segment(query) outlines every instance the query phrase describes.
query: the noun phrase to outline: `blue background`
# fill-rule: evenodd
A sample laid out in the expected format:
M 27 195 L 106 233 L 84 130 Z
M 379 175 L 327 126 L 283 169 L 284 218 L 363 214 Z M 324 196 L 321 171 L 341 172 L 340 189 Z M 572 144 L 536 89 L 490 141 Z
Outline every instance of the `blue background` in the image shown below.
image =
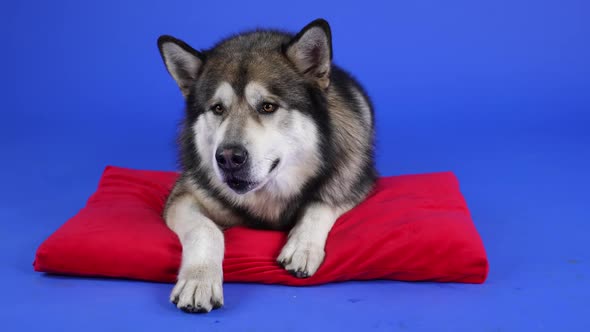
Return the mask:
M 337 2 L 303 1 L 286 2 L 273 1 L 3 1 L 0 10 L 1 110 L 0 125 L 0 295 L 0 329 L 60 331 L 74 328 L 88 331 L 183 330 L 312 331 L 316 330 L 485 331 L 588 331 L 590 288 L 589 212 L 590 156 L 590 3 L 582 0 L 440 1 Z M 127 281 L 45 276 L 34 272 L 31 265 L 37 245 L 82 207 L 106 165 L 166 170 L 175 168 L 174 138 L 182 110 L 182 97 L 162 64 L 155 42 L 160 34 L 173 34 L 197 48 L 207 48 L 223 36 L 257 26 L 297 30 L 318 16 L 328 19 L 333 29 L 335 62 L 353 72 L 373 96 L 378 120 L 378 168 L 385 175 L 451 170 L 457 174 L 490 258 L 490 277 L 484 285 L 387 282 L 353 282 L 306 288 L 232 284 L 225 285 L 226 306 L 208 315 L 186 315 L 167 302 L 172 285 Z

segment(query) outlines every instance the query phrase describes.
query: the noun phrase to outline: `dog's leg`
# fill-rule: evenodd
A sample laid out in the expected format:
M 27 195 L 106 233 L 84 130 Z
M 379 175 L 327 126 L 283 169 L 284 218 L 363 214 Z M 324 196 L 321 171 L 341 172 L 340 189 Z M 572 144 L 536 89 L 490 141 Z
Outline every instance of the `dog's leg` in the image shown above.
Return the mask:
M 177 282 L 172 291 L 170 299 L 179 309 L 189 312 L 208 312 L 223 305 L 223 292 L 222 287 L 223 277 L 222 264 L 224 253 L 224 239 L 223 234 L 216 224 L 200 212 L 195 200 L 191 195 L 185 194 L 175 197 L 168 207 L 165 216 L 167 224 L 178 236 L 182 246 L 182 259 Z
M 325 243 L 329 233 L 338 217 L 345 212 L 348 208 L 331 206 L 324 203 L 316 203 L 307 207 L 303 216 L 290 232 L 287 243 L 283 248 L 277 260 L 286 270 L 300 278 L 304 278 L 312 276 L 318 269 L 324 260 L 325 252 Z

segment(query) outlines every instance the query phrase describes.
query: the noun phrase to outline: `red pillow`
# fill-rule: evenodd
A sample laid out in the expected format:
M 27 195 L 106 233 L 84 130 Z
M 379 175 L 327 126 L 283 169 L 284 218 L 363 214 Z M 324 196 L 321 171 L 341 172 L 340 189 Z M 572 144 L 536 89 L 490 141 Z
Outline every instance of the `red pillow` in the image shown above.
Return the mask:
M 429 174 L 383 177 L 379 179 L 376 189 L 367 200 L 341 217 L 335 224 L 327 240 L 325 261 L 315 275 L 306 279 L 298 279 L 287 272 L 275 262 L 286 239 L 286 234 L 281 232 L 235 228 L 225 231 L 226 251 L 223 265 L 225 282 L 250 282 L 291 285 L 310 285 L 352 280 L 387 279 L 391 280 L 484 283 L 488 273 L 488 262 L 482 241 L 474 225 L 455 176 L 451 172 Z M 39 246 L 33 266 L 36 271 L 70 275 L 124 278 L 163 282 L 174 282 L 180 263 L 182 249 L 177 237 L 166 225 L 161 215 L 166 196 L 178 175 L 174 172 L 139 170 L 108 166 L 103 174 L 97 190 L 89 199 L 85 207 L 58 229 Z

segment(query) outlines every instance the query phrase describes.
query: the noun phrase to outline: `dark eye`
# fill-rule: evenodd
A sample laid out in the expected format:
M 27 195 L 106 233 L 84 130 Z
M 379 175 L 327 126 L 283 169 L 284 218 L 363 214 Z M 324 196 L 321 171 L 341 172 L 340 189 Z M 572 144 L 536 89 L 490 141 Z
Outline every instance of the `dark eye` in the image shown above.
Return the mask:
M 263 103 L 262 105 L 261 112 L 267 113 L 271 113 L 275 111 L 276 111 L 277 107 L 275 104 L 269 103 Z
M 212 112 L 213 111 L 217 114 L 222 114 L 224 112 L 224 108 L 221 104 L 217 104 L 211 107 Z

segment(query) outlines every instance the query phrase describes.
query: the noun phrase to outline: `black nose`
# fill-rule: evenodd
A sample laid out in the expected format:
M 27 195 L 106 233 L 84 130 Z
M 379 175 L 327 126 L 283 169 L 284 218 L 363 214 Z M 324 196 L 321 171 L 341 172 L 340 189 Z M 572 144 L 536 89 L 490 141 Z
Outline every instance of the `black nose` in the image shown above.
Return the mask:
M 227 171 L 231 171 L 240 169 L 247 161 L 248 153 L 243 147 L 239 146 L 224 146 L 217 149 L 215 157 L 218 164 L 221 169 Z

